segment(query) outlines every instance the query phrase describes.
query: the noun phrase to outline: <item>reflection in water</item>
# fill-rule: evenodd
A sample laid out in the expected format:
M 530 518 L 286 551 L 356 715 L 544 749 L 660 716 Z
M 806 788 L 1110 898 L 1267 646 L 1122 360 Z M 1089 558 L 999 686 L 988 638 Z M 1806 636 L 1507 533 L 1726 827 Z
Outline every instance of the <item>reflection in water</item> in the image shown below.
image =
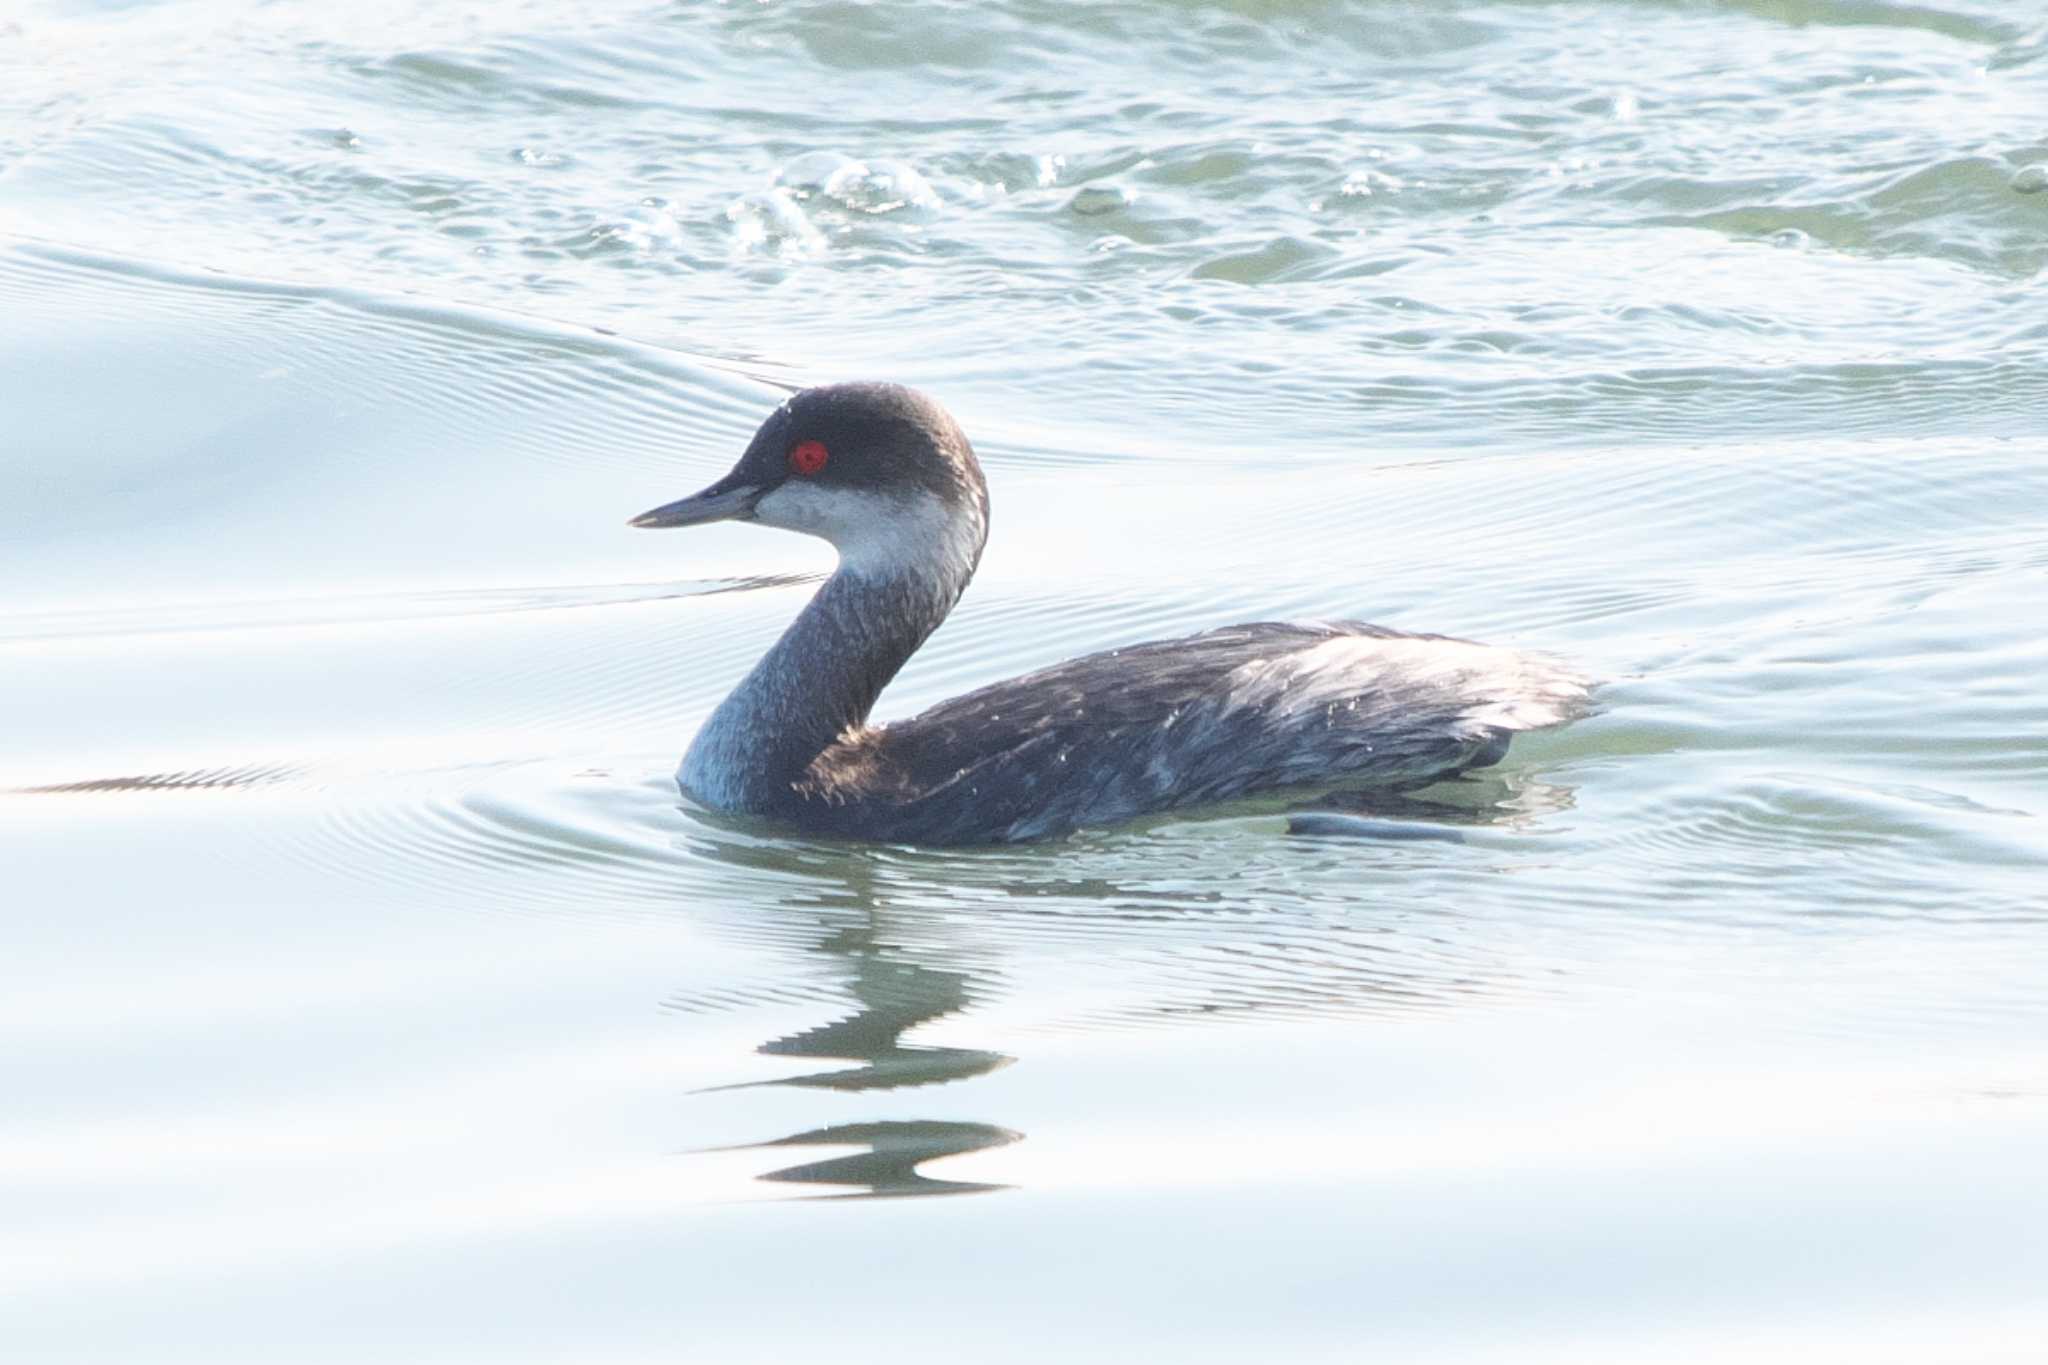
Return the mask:
M 842 957 L 853 966 L 852 992 L 861 1007 L 840 1020 L 767 1042 L 758 1050 L 765 1055 L 853 1059 L 863 1065 L 756 1083 L 860 1091 L 938 1084 L 985 1074 L 1014 1060 L 1004 1054 L 974 1049 L 903 1044 L 901 1035 L 916 1025 L 960 1011 L 969 1003 L 966 974 L 909 962 L 875 939 L 871 920 L 858 928 L 848 927 L 823 939 L 818 950 Z M 868 1145 L 869 1152 L 782 1168 L 761 1177 L 771 1181 L 866 1185 L 866 1196 L 968 1193 L 1003 1188 L 993 1184 L 936 1180 L 917 1172 L 919 1162 L 1006 1144 L 1023 1136 L 1011 1130 L 981 1123 L 920 1120 L 838 1125 L 797 1134 L 760 1146 Z
M 1049 844 L 951 854 L 809 843 L 713 819 L 694 842 L 720 868 L 744 870 L 752 888 L 781 884 L 780 902 L 747 929 L 822 959 L 856 1008 L 838 1018 L 763 1042 L 762 1056 L 852 1061 L 853 1065 L 710 1088 L 705 1093 L 773 1086 L 860 1093 L 934 1085 L 982 1076 L 1015 1060 L 997 1051 L 904 1042 L 909 1030 L 987 1003 L 995 993 L 993 959 L 1033 972 L 1056 960 L 1065 1001 L 1084 1004 L 1064 1024 L 1089 1028 L 1260 1013 L 1276 1016 L 1403 1013 L 1458 1004 L 1524 977 L 1526 969 L 1478 959 L 1445 929 L 1442 892 L 1462 878 L 1494 878 L 1498 855 L 1445 863 L 1429 856 L 1439 890 L 1424 907 L 1392 902 L 1361 914 L 1359 875 L 1401 865 L 1403 844 L 1489 830 L 1510 840 L 1537 814 L 1570 807 L 1569 790 L 1491 774 L 1418 794 L 1338 796 L 1241 820 L 1182 821 Z M 919 1163 L 1019 1141 L 1023 1134 L 990 1123 L 912 1119 L 827 1125 L 733 1150 L 855 1145 L 867 1151 L 775 1169 L 762 1180 L 859 1186 L 865 1196 L 974 1192 L 1005 1186 L 929 1179 Z M 722 1008 L 737 997 L 728 984 L 716 995 L 670 1000 L 674 1009 Z M 1270 819 L 1284 812 L 1291 835 L 1279 837 Z
M 1492 823 L 1497 818 L 1498 800 L 1490 807 L 1369 789 L 1327 793 L 1290 811 L 1288 826 L 1289 834 L 1371 838 L 1406 841 L 1465 842 L 1457 826 Z M 1495 778 L 1465 775 L 1438 786 L 1477 788 L 1483 783 L 1501 786 Z
M 866 860 L 856 855 L 849 863 L 846 888 L 807 898 L 826 913 L 821 922 L 827 932 L 811 946 L 843 969 L 856 1010 L 838 1020 L 765 1042 L 757 1051 L 770 1056 L 852 1060 L 860 1065 L 714 1089 L 788 1086 L 862 1092 L 938 1084 L 986 1074 L 1015 1059 L 993 1051 L 903 1043 L 903 1035 L 915 1026 L 962 1011 L 972 1002 L 968 973 L 917 961 L 879 936 L 872 880 Z M 1022 1134 L 990 1124 L 934 1120 L 909 1120 L 833 1125 L 754 1145 L 760 1147 L 864 1145 L 869 1151 L 781 1168 L 760 1177 L 771 1181 L 866 1186 L 857 1197 L 970 1193 L 1002 1188 L 994 1184 L 931 1179 L 915 1169 L 922 1162 L 1018 1141 Z
M 764 1043 L 757 1051 L 765 1055 L 857 1060 L 861 1066 L 712 1089 L 734 1089 L 765 1085 L 812 1087 L 854 1091 L 880 1090 L 940 1083 L 982 1075 L 1015 1060 L 1003 1054 L 981 1050 L 901 1043 L 901 1036 L 916 1025 L 958 1012 L 971 1003 L 966 974 L 909 961 L 895 947 L 877 942 L 871 916 L 859 926 L 843 926 L 816 945 L 816 950 L 843 960 L 853 968 L 848 988 L 860 1007 L 844 1018 Z
M 862 1186 L 867 1188 L 824 1197 L 861 1198 L 976 1193 L 1010 1188 L 996 1183 L 933 1179 L 915 1169 L 924 1161 L 1005 1145 L 1020 1139 L 1023 1134 L 991 1125 L 959 1121 L 917 1120 L 842 1124 L 808 1131 L 752 1146 L 757 1148 L 856 1145 L 869 1147 L 868 1151 L 780 1168 L 760 1176 L 764 1181 Z

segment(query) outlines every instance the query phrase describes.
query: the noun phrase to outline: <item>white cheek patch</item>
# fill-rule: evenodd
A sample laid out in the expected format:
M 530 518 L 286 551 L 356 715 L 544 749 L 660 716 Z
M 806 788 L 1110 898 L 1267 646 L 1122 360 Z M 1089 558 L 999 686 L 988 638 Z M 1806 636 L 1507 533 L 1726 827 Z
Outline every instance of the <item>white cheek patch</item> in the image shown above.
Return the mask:
M 971 566 L 977 546 L 978 517 L 953 514 L 937 497 L 921 492 L 898 495 L 851 489 L 791 478 L 755 503 L 754 520 L 762 524 L 816 536 L 833 544 L 840 553 L 842 569 L 866 576 L 891 576 L 928 567 L 954 573 Z
M 782 483 L 755 503 L 754 520 L 766 525 L 818 536 L 839 546 L 844 536 L 852 533 L 862 516 L 875 517 L 886 516 L 886 501 L 871 495 L 840 490 L 824 490 L 813 483 L 792 478 Z

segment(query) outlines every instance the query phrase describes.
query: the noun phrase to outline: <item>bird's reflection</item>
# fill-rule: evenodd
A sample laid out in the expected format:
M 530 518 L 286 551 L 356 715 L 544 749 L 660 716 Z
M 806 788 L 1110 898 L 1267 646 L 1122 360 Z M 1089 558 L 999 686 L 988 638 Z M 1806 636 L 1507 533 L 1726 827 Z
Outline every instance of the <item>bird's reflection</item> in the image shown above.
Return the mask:
M 838 1019 L 764 1042 L 756 1051 L 767 1056 L 851 1061 L 854 1065 L 711 1089 L 726 1090 L 779 1086 L 859 1092 L 913 1088 L 969 1079 L 1008 1065 L 1015 1058 L 988 1050 L 904 1043 L 903 1036 L 917 1026 L 961 1012 L 975 1002 L 974 982 L 969 973 L 931 960 L 932 949 L 921 946 L 915 956 L 886 938 L 886 901 L 877 895 L 867 855 L 857 850 L 837 851 L 839 884 L 803 897 L 823 932 L 807 947 L 833 964 L 856 1008 Z M 971 1193 L 1007 1188 L 997 1183 L 936 1179 L 919 1171 L 921 1163 L 1003 1145 L 1021 1139 L 1019 1132 L 991 1124 L 933 1118 L 836 1124 L 746 1146 L 760 1150 L 838 1146 L 864 1147 L 868 1150 L 778 1168 L 760 1176 L 765 1181 L 853 1187 L 832 1197 L 892 1197 Z M 727 848 L 727 854 L 783 861 L 781 850 Z
M 911 1030 L 968 1011 L 999 993 L 990 960 L 1018 952 L 1101 951 L 1106 930 L 1117 944 L 1148 943 L 1161 971 L 1139 970 L 1128 984 L 1145 998 L 1101 1016 L 1112 1023 L 1176 1021 L 1250 1012 L 1280 1015 L 1403 1012 L 1452 1006 L 1502 987 L 1518 974 L 1509 966 L 1446 954 L 1439 930 L 1420 931 L 1410 953 L 1393 925 L 1360 914 L 1355 872 L 1373 861 L 1366 849 L 1507 826 L 1570 804 L 1568 792 L 1535 784 L 1492 787 L 1472 782 L 1453 795 L 1328 799 L 1279 811 L 1295 836 L 1276 847 L 1271 836 L 1215 827 L 1193 842 L 1146 843 L 1143 835 L 959 856 L 797 841 L 710 821 L 699 829 L 697 853 L 744 876 L 738 886 L 783 888 L 781 899 L 749 917 L 752 930 L 824 964 L 854 1007 L 835 1018 L 769 1039 L 755 1050 L 764 1056 L 848 1063 L 710 1091 L 787 1087 L 854 1094 L 922 1088 L 980 1077 L 1016 1060 L 998 1051 L 904 1041 Z M 868 1198 L 987 1192 L 1007 1185 L 933 1178 L 922 1164 L 1021 1141 L 1023 1133 L 995 1123 L 912 1117 L 824 1125 L 727 1150 L 859 1149 L 773 1168 L 758 1178 L 784 1184 L 845 1187 L 828 1198 Z M 1349 870 L 1332 906 L 1306 892 L 1333 867 Z M 954 911 L 962 904 L 976 907 L 968 929 Z M 1244 857 L 1255 850 L 1261 865 L 1249 875 Z M 1277 879 L 1297 900 L 1271 891 Z
M 843 925 L 813 946 L 851 968 L 848 988 L 858 1007 L 841 1019 L 768 1041 L 756 1050 L 770 1056 L 852 1060 L 860 1065 L 717 1089 L 733 1089 L 767 1085 L 825 1088 L 854 1092 L 911 1087 L 961 1080 L 990 1072 L 1015 1060 L 1004 1054 L 983 1050 L 902 1043 L 902 1035 L 915 1026 L 962 1011 L 971 1003 L 967 974 L 912 960 L 890 945 L 879 942 L 871 912 L 857 925 Z
M 866 1146 L 866 1151 L 783 1167 L 763 1174 L 759 1179 L 781 1183 L 820 1184 L 856 1187 L 827 1197 L 866 1198 L 978 1193 L 1010 1188 L 998 1183 L 936 1179 L 922 1174 L 917 1167 L 925 1161 L 1001 1146 L 1019 1140 L 1023 1134 L 993 1125 L 945 1120 L 912 1120 L 840 1124 L 812 1130 L 752 1146 L 756 1149 L 822 1146 Z

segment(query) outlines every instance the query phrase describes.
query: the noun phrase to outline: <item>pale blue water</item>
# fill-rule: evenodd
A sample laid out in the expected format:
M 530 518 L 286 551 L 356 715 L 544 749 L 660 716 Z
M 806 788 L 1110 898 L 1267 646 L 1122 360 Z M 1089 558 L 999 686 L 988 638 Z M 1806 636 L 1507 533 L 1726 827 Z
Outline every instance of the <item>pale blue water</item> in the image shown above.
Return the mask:
M 1996 3 L 599 4 L 479 7 L 35 3 L 0 16 L 0 936 L 7 1114 L 0 1124 L 0 1343 L 25 1362 L 1233 1360 L 2035 1362 L 2048 1335 L 2048 642 L 2047 11 Z M 996 539 L 961 610 L 884 697 L 886 715 L 1080 651 L 1249 618 L 1347 615 L 1556 651 L 1612 678 L 1599 718 L 1524 745 L 1479 787 L 1463 842 L 1311 839 L 1232 811 L 999 852 L 842 848 L 703 823 L 680 809 L 667 774 L 695 726 L 801 603 L 827 552 L 753 527 L 652 536 L 623 521 L 718 475 L 787 383 L 893 377 L 939 393 L 974 436 L 992 480 Z

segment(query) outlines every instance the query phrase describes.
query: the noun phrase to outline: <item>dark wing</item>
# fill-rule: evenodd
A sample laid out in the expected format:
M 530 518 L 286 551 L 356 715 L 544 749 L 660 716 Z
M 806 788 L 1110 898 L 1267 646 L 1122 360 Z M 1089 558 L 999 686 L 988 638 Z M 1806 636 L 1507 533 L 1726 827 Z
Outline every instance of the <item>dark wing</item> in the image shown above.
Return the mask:
M 1173 807 L 1304 786 L 1417 786 L 1499 757 L 1509 734 L 1570 719 L 1585 708 L 1587 681 L 1548 659 L 1440 636 L 1414 635 L 1362 623 L 1254 623 L 1088 655 L 950 699 L 914 717 L 860 733 L 820 758 L 816 793 L 830 804 L 836 790 L 895 795 L 860 802 L 866 828 L 892 806 L 909 841 L 1032 837 Z

